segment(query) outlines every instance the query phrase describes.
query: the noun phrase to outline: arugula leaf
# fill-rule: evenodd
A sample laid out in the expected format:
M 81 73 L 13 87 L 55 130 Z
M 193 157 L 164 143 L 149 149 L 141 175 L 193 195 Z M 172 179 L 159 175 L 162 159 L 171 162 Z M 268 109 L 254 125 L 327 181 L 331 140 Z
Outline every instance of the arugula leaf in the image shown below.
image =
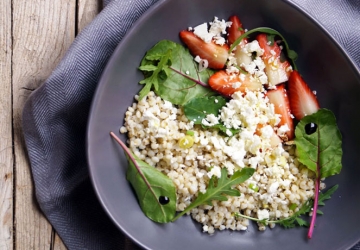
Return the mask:
M 275 35 L 279 36 L 282 40 L 284 42 L 286 53 L 288 57 L 291 61 L 292 67 L 293 65 L 294 70 L 297 70 L 297 66 L 296 66 L 295 62 L 298 56 L 296 52 L 295 51 L 290 49 L 288 44 L 286 40 L 282 35 L 281 33 L 271 28 L 265 27 L 260 27 L 252 29 L 246 32 L 236 39 L 234 43 L 232 44 L 230 48 L 229 53 L 238 45 L 239 45 L 241 41 L 249 35 L 253 33 L 260 32 L 268 34 L 268 38 L 272 45 L 274 43 L 274 39 Z
M 314 201 L 315 200 L 311 199 L 307 201 L 299 208 L 300 209 L 291 216 L 290 217 L 278 220 L 265 220 L 267 219 L 262 220 L 252 217 L 244 215 L 240 213 L 236 213 L 235 215 L 236 217 L 240 217 L 252 220 L 263 224 L 266 225 L 269 223 L 273 223 L 278 224 L 284 227 L 285 228 L 293 228 L 297 226 L 301 226 L 308 227 L 309 223 L 302 218 L 300 217 L 307 214 L 312 213 L 312 209 Z M 329 189 L 324 193 L 320 193 L 319 198 L 319 205 L 325 206 L 323 205 L 325 205 L 324 201 L 330 199 L 332 194 L 338 189 L 338 185 L 335 185 Z M 320 213 L 322 214 L 321 210 Z
M 171 179 L 153 167 L 149 165 L 132 154 L 125 144 L 111 131 L 111 136 L 119 143 L 126 153 L 129 163 L 129 167 L 127 171 L 127 179 L 133 186 L 142 210 L 147 217 L 156 222 L 161 223 L 166 223 L 171 221 L 175 215 L 176 211 L 176 196 L 175 187 Z M 160 201 L 166 197 L 167 198 L 166 203 Z
M 145 80 L 140 81 L 140 84 L 145 84 L 145 86 L 139 93 L 139 98 L 140 100 L 148 94 L 153 85 L 156 92 L 159 88 L 160 74 L 163 70 L 168 76 L 168 71 L 165 70 L 165 68 L 168 64 L 171 59 L 171 50 L 169 49 L 161 58 L 159 63 L 158 63 L 156 67 L 154 66 L 156 65 L 144 65 L 139 67 L 140 70 L 149 71 L 153 71 L 153 72 L 149 77 L 144 79 Z
M 162 40 L 148 51 L 142 60 L 139 69 L 144 72 L 145 79 L 140 82 L 142 84 L 147 84 L 140 92 L 139 96 L 140 100 L 153 88 L 155 93 L 163 99 L 171 102 L 176 105 L 183 105 L 193 98 L 201 96 L 211 96 L 216 94 L 207 84 L 209 77 L 215 72 L 207 68 L 199 72 L 198 65 L 188 50 L 181 45 L 168 40 Z
M 221 201 L 225 201 L 229 199 L 225 195 L 234 196 L 239 196 L 240 192 L 238 190 L 231 188 L 235 185 L 242 183 L 251 177 L 256 169 L 246 167 L 241 170 L 236 171 L 231 177 L 227 177 L 228 173 L 226 168 L 222 168 L 221 173 L 221 177 L 217 179 L 214 175 L 209 182 L 208 187 L 205 193 L 199 192 L 197 198 L 187 207 L 175 217 L 172 221 L 176 220 L 194 208 L 203 205 L 207 204 L 208 205 L 212 205 L 211 201 L 216 200 Z

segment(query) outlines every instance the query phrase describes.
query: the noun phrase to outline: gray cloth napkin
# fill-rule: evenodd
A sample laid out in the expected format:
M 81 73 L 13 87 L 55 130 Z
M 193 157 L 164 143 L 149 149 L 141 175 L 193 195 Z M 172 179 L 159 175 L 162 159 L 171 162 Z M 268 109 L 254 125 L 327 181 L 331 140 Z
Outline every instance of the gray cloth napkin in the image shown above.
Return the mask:
M 37 200 L 43 212 L 69 249 L 137 249 L 113 224 L 103 210 L 97 199 L 89 178 L 86 158 L 85 145 L 86 128 L 90 104 L 99 78 L 109 58 L 118 44 L 132 25 L 156 0 L 104 0 L 106 6 L 96 18 L 77 38 L 61 62 L 46 82 L 30 95 L 23 112 L 23 129 L 35 185 Z M 360 51 L 359 47 L 360 35 L 360 0 L 292 0 L 305 9 L 323 24 L 327 29 L 347 51 L 360 69 Z M 353 249 L 360 249 L 359 243 Z

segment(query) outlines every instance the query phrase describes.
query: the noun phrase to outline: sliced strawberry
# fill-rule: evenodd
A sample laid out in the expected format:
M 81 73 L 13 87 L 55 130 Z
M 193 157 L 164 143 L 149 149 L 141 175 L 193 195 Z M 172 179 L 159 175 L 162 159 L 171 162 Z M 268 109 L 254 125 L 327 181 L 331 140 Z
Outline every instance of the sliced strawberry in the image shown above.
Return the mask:
M 243 29 L 242 24 L 240 20 L 237 16 L 234 15 L 229 18 L 229 21 L 233 23 L 231 25 L 228 29 L 228 44 L 230 45 L 234 43 L 238 37 L 239 37 L 246 32 Z M 242 40 L 242 43 L 246 43 L 247 39 L 246 38 Z
M 288 91 L 290 103 L 290 107 L 292 112 L 296 119 L 301 120 L 304 116 L 312 114 L 318 111 L 320 107 L 317 98 L 297 71 L 293 71 L 290 76 L 288 83 Z
M 281 62 L 280 57 L 281 49 L 275 41 L 271 47 L 266 34 L 260 34 L 257 36 L 257 40 L 259 43 L 259 45 L 264 51 L 262 58 L 265 64 L 265 72 L 268 77 L 269 85 L 272 86 L 282 83 L 287 81 L 290 74 L 292 70 L 290 63 L 287 61 Z
M 236 40 L 238 38 L 243 34 L 246 32 L 243 29 L 242 24 L 240 20 L 237 16 L 233 15 L 229 19 L 232 23 L 230 27 L 228 29 L 228 43 L 230 47 Z M 234 56 L 236 59 L 237 64 L 240 65 L 243 63 L 246 65 L 252 62 L 252 56 L 247 53 L 240 48 L 242 48 L 248 43 L 247 38 L 243 38 L 237 47 L 234 48 Z
M 193 32 L 184 30 L 180 32 L 180 36 L 181 40 L 185 43 L 194 57 L 197 56 L 208 61 L 208 67 L 214 69 L 223 69 L 227 60 L 228 56 L 229 47 L 227 44 L 221 45 L 216 44 L 213 42 L 208 43 L 204 42 L 201 38 L 197 37 Z
M 208 82 L 211 88 L 225 96 L 231 97 L 232 94 L 238 91 L 245 92 L 246 89 L 252 91 L 261 91 L 263 87 L 260 81 L 254 78 L 247 74 L 247 75 L 242 74 L 240 75 L 233 74 L 231 75 L 227 74 L 225 70 L 220 70 L 214 74 L 210 77 Z
M 280 119 L 281 119 L 278 125 L 280 127 L 284 125 L 287 125 L 289 129 L 286 133 L 287 138 L 283 138 L 286 142 L 286 140 L 290 140 L 294 138 L 294 126 L 290 111 L 290 104 L 289 100 L 284 84 L 279 84 L 281 85 L 277 85 L 275 89 L 273 89 L 269 90 L 266 94 L 269 99 L 269 102 L 273 104 L 274 106 L 275 113 L 281 115 Z

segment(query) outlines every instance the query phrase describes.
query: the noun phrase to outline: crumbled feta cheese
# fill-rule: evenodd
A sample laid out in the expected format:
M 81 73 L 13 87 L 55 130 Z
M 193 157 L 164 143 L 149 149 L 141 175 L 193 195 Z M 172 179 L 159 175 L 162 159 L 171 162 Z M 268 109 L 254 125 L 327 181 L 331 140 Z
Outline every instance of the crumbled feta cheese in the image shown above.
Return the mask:
M 267 190 L 269 194 L 274 194 L 277 190 L 279 186 L 279 182 L 275 182 L 271 184 L 268 188 L 268 190 Z
M 196 55 L 198 56 L 195 56 L 194 60 L 199 63 L 201 62 L 199 61 L 203 60 L 199 57 L 201 56 Z
M 207 117 L 202 120 L 202 124 L 206 126 L 213 126 L 220 123 L 219 122 L 219 121 L 217 117 L 213 114 L 210 114 L 206 116 Z
M 208 32 L 208 24 L 206 23 L 202 23 L 204 24 L 199 25 L 194 28 L 194 34 L 200 38 L 207 43 L 210 43 L 212 39 L 213 35 Z
M 259 220 L 269 219 L 269 211 L 265 209 L 258 209 L 257 212 L 257 216 Z
M 221 177 L 221 168 L 218 166 L 213 166 L 210 171 L 210 172 L 207 173 L 207 174 L 210 179 L 212 176 L 215 176 L 219 178 Z
M 271 138 L 271 137 L 273 134 L 273 129 L 270 125 L 266 125 L 268 126 L 263 126 L 265 127 L 261 128 L 261 133 L 263 138 Z
M 223 20 L 220 21 L 217 17 L 215 17 L 213 22 L 210 22 L 210 27 L 208 30 L 208 25 L 209 24 L 205 23 L 199 25 L 194 28 L 194 34 L 200 38 L 207 43 L 209 43 L 214 39 L 215 43 L 222 45 L 226 42 L 222 35 L 226 34 L 226 28 L 230 26 L 232 22 L 226 22 Z

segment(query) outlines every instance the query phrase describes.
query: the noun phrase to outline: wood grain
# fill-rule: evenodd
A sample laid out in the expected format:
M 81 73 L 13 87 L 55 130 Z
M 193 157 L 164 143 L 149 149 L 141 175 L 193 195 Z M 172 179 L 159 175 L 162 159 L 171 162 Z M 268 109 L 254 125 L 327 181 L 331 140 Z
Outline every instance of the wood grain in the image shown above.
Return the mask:
M 29 249 L 42 249 L 63 250 L 67 249 L 60 238 L 42 214 L 36 202 L 32 177 L 22 134 L 21 114 L 25 101 L 32 91 L 38 87 L 45 81 L 62 58 L 74 39 L 76 34 L 82 30 L 98 13 L 102 6 L 102 0 L 67 0 L 55 1 L 33 0 L 0 0 L 0 97 L 0 197 L 0 250 Z
M 11 87 L 11 8 L 11 0 L 1 0 L 0 3 L 0 74 L 1 78 L 0 83 L 0 118 L 1 116 L 0 123 L 0 249 L 5 250 L 10 250 L 13 246 L 13 165 L 12 142 L 12 124 Z
M 78 33 L 91 22 L 100 11 L 101 11 L 102 7 L 102 1 L 100 0 L 80 0 L 78 1 L 77 14 L 78 12 L 77 19 L 77 33 Z
M 13 46 L 12 69 L 13 103 L 13 120 L 14 142 L 15 168 L 16 175 L 15 182 L 15 238 L 16 240 L 15 249 L 23 250 L 34 249 L 54 249 L 53 244 L 53 231 L 51 226 L 40 212 L 36 204 L 32 179 L 21 130 L 21 113 L 26 99 L 33 89 L 37 88 L 47 78 L 66 52 L 74 38 L 75 34 L 75 26 L 76 0 L 70 0 L 52 1 L 34 0 L 12 0 L 13 22 Z

